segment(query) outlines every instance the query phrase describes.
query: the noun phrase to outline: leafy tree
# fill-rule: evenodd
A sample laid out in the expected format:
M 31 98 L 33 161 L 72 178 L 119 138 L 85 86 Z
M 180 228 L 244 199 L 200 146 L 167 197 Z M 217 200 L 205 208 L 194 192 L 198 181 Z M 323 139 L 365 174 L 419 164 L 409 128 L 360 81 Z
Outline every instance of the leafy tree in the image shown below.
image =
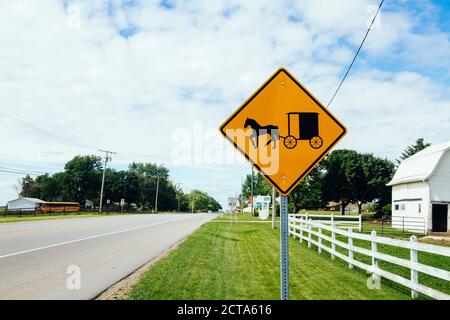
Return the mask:
M 38 197 L 38 191 L 37 186 L 35 181 L 30 175 L 26 175 L 23 179 L 22 177 L 21 186 L 22 191 L 21 189 L 20 195 L 23 197 L 34 197 L 32 198 Z
M 376 201 L 380 209 L 385 203 L 389 203 L 390 191 L 386 185 L 391 179 L 394 173 L 395 167 L 393 163 L 389 160 L 376 157 L 372 154 L 360 154 L 353 150 L 336 150 L 329 155 L 324 161 L 325 173 L 323 181 L 322 190 L 325 200 L 339 202 L 341 205 L 341 213 L 345 214 L 345 207 L 352 202 L 358 204 L 359 213 L 361 213 L 363 204 L 372 201 Z
M 52 176 L 48 174 L 46 174 L 36 177 L 36 179 L 32 179 L 29 175 L 22 179 L 21 186 L 22 184 L 22 191 L 21 196 L 28 197 L 32 197 L 42 199 L 48 201 L 58 201 L 62 199 L 61 191 L 62 185 L 62 181 L 63 173 L 57 173 Z
M 191 210 L 195 212 L 207 212 L 209 211 L 216 212 L 222 208 L 220 204 L 213 198 L 206 193 L 199 190 L 193 190 L 189 193 L 188 197 Z
M 62 190 L 63 186 L 64 173 L 57 173 L 53 175 L 46 174 L 37 177 L 35 181 L 37 186 L 38 192 L 38 198 L 43 199 L 47 201 L 62 201 L 62 195 L 60 191 Z
M 353 150 L 347 150 L 343 149 L 334 151 L 327 156 L 323 162 L 324 167 L 326 172 L 323 179 L 322 192 L 324 200 L 338 202 L 341 206 L 341 212 L 344 216 L 346 206 L 350 203 L 356 201 L 356 196 L 352 185 L 348 173 L 352 173 L 353 167 L 358 158 L 358 153 Z M 359 176 L 360 172 L 354 174 Z
M 431 143 L 426 143 L 423 138 L 418 138 L 414 144 L 407 147 L 402 153 L 402 154 L 399 159 L 396 160 L 397 164 L 398 164 L 402 161 L 410 157 L 415 154 L 431 145 Z
M 114 202 L 120 202 L 121 199 L 125 199 L 126 203 L 134 203 L 138 202 L 139 186 L 140 188 L 138 176 L 134 172 L 122 171 L 118 171 L 111 169 L 107 169 L 105 179 L 105 188 L 104 195 L 106 199 L 109 199 Z
M 110 168 L 106 169 L 105 179 L 104 200 L 110 200 L 117 203 L 123 198 L 128 203 L 135 203 L 144 208 L 154 209 L 158 176 L 159 174 L 158 205 L 158 211 L 177 211 L 179 202 L 181 211 L 190 211 L 191 203 L 198 211 L 218 211 L 221 207 L 217 201 L 205 193 L 197 190 L 189 194 L 184 194 L 181 188 L 177 188 L 169 179 L 169 170 L 163 166 L 150 163 L 132 163 L 127 170 L 118 171 Z M 22 189 L 21 196 L 34 197 L 49 201 L 76 201 L 82 203 L 86 200 L 91 200 L 98 204 L 103 169 L 100 158 L 96 156 L 77 156 L 65 164 L 65 171 L 51 175 L 47 174 L 39 176 L 35 179 L 28 176 L 24 177 L 20 182 Z
M 315 209 L 323 207 L 325 203 L 322 196 L 322 191 L 321 189 L 323 177 L 322 167 L 320 164 L 315 168 L 314 168 L 302 182 L 297 186 L 294 189 L 289 196 L 290 198 L 289 203 L 292 203 L 292 208 L 294 212 L 298 212 L 301 208 L 310 209 Z
M 263 176 L 258 172 L 254 174 L 253 183 L 254 188 L 253 191 L 254 196 L 260 195 L 264 195 L 268 196 L 272 194 L 272 187 Z M 245 199 L 245 200 L 249 198 L 251 195 L 251 188 L 252 176 L 250 173 L 248 176 L 247 174 L 242 185 L 242 195 Z
M 166 210 L 168 207 L 160 206 L 159 204 L 166 203 L 167 205 L 167 201 L 161 201 L 161 197 L 166 200 L 169 199 L 172 201 L 176 200 L 174 190 L 171 190 L 167 180 L 169 176 L 169 170 L 163 166 L 151 163 L 136 163 L 134 162 L 129 165 L 129 171 L 138 177 L 139 183 L 138 203 L 145 207 L 147 206 L 154 209 L 158 176 L 160 177 L 159 185 L 158 204 L 158 210 Z M 175 208 L 173 204 L 172 204 L 171 208 Z
M 62 192 L 62 196 L 65 201 L 72 201 L 83 202 L 86 200 L 94 200 L 98 202 L 101 183 L 101 178 L 102 166 L 100 157 L 92 155 L 86 156 L 77 156 L 65 164 Z
M 390 194 L 390 190 L 386 185 L 392 178 L 396 166 L 389 160 L 376 157 L 372 154 L 365 153 L 367 154 L 358 154 L 355 158 L 350 160 L 351 165 L 347 167 L 347 171 L 346 174 L 349 182 L 353 188 L 353 192 L 355 201 L 358 206 L 358 212 L 361 213 L 363 204 L 372 201 L 377 200 L 379 207 L 385 204 L 387 193 Z

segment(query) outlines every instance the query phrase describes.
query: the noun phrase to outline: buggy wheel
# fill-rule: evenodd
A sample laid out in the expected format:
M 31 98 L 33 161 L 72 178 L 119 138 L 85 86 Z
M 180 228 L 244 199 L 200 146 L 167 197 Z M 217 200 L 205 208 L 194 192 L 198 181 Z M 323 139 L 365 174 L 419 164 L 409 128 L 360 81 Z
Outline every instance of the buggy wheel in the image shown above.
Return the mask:
M 287 149 L 294 149 L 296 147 L 297 143 L 297 139 L 293 136 L 287 136 L 284 140 L 284 144 Z
M 312 137 L 310 141 L 310 146 L 314 149 L 318 149 L 322 147 L 323 143 L 323 141 L 321 137 L 317 136 L 313 137 Z

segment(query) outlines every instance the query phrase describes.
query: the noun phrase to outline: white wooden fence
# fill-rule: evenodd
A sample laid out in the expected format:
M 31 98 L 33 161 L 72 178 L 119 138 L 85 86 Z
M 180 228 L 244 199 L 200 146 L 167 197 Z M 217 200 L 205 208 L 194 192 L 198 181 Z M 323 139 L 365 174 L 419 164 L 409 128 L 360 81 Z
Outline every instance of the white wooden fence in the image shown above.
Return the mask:
M 292 218 L 297 218 L 307 220 L 312 220 L 313 222 L 317 222 L 325 224 L 333 225 L 337 227 L 343 227 L 347 226 L 358 229 L 361 233 L 362 229 L 362 215 L 347 216 L 343 215 L 336 215 L 332 214 L 328 215 L 312 214 L 304 213 L 306 214 L 290 214 L 289 217 Z
M 411 294 L 413 298 L 417 298 L 420 293 L 435 299 L 446 300 L 450 300 L 450 295 L 447 294 L 419 283 L 419 272 L 433 276 L 445 281 L 450 281 L 450 272 L 428 265 L 418 262 L 417 251 L 450 257 L 450 247 L 427 244 L 417 242 L 416 236 L 412 236 L 409 241 L 395 239 L 377 236 L 376 231 L 372 231 L 370 235 L 353 232 L 354 228 L 350 226 L 345 229 L 338 227 L 332 222 L 328 224 L 296 215 L 289 215 L 289 234 L 295 238 L 299 238 L 301 242 L 306 241 L 309 247 L 315 245 L 319 253 L 323 251 L 330 253 L 332 259 L 339 258 L 345 261 L 349 264 L 349 268 L 358 267 L 372 274 L 373 279 L 381 277 L 388 279 L 411 289 Z M 404 259 L 377 251 L 377 244 L 382 244 L 406 249 L 410 250 L 410 259 Z M 406 278 L 382 269 L 378 267 L 378 260 L 385 261 L 403 267 L 410 269 L 410 279 Z M 353 255 L 355 252 L 372 258 L 372 262 L 370 265 L 354 259 Z M 371 250 L 354 245 L 354 239 L 367 241 L 371 243 Z M 347 237 L 347 243 L 336 239 L 336 235 Z M 336 246 L 347 250 L 349 254 L 344 254 L 336 250 Z M 329 242 L 331 246 L 324 245 L 323 241 Z M 327 231 L 330 236 L 323 232 Z

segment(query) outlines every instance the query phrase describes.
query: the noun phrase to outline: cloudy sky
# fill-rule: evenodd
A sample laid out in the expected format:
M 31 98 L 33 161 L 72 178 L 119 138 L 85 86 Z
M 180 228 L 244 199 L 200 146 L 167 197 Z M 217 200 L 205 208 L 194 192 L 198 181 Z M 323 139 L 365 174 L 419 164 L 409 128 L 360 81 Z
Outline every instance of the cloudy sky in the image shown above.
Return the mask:
M 105 148 L 118 152 L 110 165 L 123 170 L 131 160 L 162 163 L 170 168 L 172 179 L 187 191 L 197 188 L 207 191 L 223 204 L 239 190 L 242 178 L 251 169 L 219 135 L 217 127 L 233 111 L 279 67 L 287 67 L 324 105 L 329 101 L 365 32 L 378 3 L 373 0 L 315 0 L 283 1 L 264 0 L 114 1 L 0 0 L 0 167 L 39 172 L 55 172 L 62 169 L 65 162 L 78 154 L 99 154 L 96 149 Z M 397 158 L 404 147 L 420 136 L 433 143 L 450 141 L 450 2 L 446 0 L 386 0 L 384 8 L 350 76 L 330 109 L 348 127 L 349 133 L 339 145 L 393 159 Z M 24 175 L 0 172 L 0 205 L 15 197 L 17 180 Z

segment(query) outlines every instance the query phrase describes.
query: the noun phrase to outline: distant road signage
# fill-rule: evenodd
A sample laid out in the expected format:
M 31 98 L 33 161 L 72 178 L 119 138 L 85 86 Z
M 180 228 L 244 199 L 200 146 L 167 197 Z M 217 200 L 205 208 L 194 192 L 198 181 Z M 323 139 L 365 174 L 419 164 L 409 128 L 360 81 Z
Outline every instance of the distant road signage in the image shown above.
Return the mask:
M 334 116 L 296 79 L 285 69 L 280 68 L 267 81 L 224 122 L 220 128 L 221 133 L 253 164 L 282 195 L 286 195 L 324 158 L 346 133 L 346 127 Z

